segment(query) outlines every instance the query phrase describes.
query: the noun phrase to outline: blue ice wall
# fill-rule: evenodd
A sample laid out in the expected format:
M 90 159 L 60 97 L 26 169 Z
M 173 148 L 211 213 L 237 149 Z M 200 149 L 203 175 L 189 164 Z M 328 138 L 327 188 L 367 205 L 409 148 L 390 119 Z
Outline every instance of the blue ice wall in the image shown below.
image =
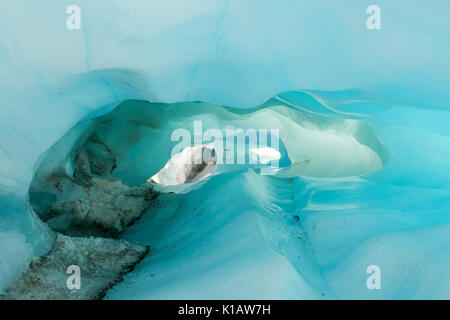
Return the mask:
M 233 183 L 245 182 L 250 208 L 243 210 L 239 200 L 222 213 L 227 221 L 201 230 L 200 235 L 211 234 L 213 247 L 221 251 L 215 259 L 210 256 L 212 248 L 200 237 L 190 239 L 191 248 L 179 256 L 170 252 L 155 263 L 174 284 L 154 278 L 157 284 L 140 279 L 154 267 L 148 260 L 111 293 L 111 297 L 173 297 L 182 283 L 179 277 L 191 283 L 181 297 L 254 297 L 312 298 L 321 297 L 352 298 L 449 298 L 450 279 L 449 180 L 450 173 L 449 18 L 450 3 L 445 0 L 428 1 L 376 0 L 381 9 L 382 30 L 367 30 L 365 10 L 373 1 L 358 0 L 346 1 L 224 1 L 199 0 L 193 3 L 184 1 L 76 1 L 82 12 L 82 30 L 67 30 L 66 25 L 68 1 L 16 1 L 0 2 L 0 267 L 0 291 L 22 270 L 33 255 L 39 255 L 51 245 L 52 235 L 27 208 L 27 190 L 40 156 L 81 120 L 106 112 L 125 99 L 136 98 L 164 102 L 199 100 L 241 108 L 255 107 L 274 95 L 293 90 L 308 92 L 311 99 L 299 99 L 291 94 L 279 95 L 299 108 L 321 114 L 367 120 L 389 152 L 389 162 L 381 171 L 369 175 L 336 180 L 298 177 L 282 182 L 267 177 L 251 188 L 254 177 L 249 173 L 214 182 L 215 193 L 235 198 Z M 382 290 L 368 290 L 365 283 L 367 265 L 378 264 L 382 271 Z M 300 231 L 295 231 L 285 220 L 274 222 L 281 211 L 300 216 Z M 232 276 L 231 284 L 242 283 L 236 275 L 248 280 L 248 286 L 237 291 L 223 289 Z M 304 239 L 277 247 L 277 240 L 301 232 Z M 152 238 L 130 230 L 123 236 L 150 244 Z M 197 224 L 208 225 L 210 219 L 185 221 L 181 212 L 177 221 L 195 228 Z M 183 201 L 199 201 L 201 188 Z M 237 235 L 228 253 L 224 246 L 231 235 Z M 221 279 L 222 286 L 209 289 L 211 279 Z M 212 192 L 210 206 L 221 205 Z M 248 244 L 248 252 L 235 252 L 242 244 Z M 251 241 L 240 240 L 243 234 L 253 234 Z M 227 262 L 236 270 L 223 273 Z M 181 264 L 186 267 L 178 271 L 173 268 Z M 289 193 L 288 199 L 274 205 Z M 178 228 L 176 224 L 162 230 Z M 272 236 L 264 230 L 275 230 Z

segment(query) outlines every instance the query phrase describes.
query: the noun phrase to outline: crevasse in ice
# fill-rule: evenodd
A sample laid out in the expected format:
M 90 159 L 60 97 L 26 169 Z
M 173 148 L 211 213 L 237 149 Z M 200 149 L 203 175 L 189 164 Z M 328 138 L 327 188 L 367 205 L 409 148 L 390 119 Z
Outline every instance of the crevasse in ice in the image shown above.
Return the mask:
M 82 14 L 82 30 L 67 30 L 65 4 L 5 0 L 0 5 L 0 292 L 13 283 L 27 267 L 32 257 L 47 254 L 55 240 L 55 233 L 38 217 L 29 201 L 31 183 L 41 169 L 61 167 L 71 173 L 72 150 L 97 119 L 119 113 L 117 126 L 100 132 L 114 144 L 121 159 L 112 173 L 132 189 L 157 173 L 170 160 L 170 132 L 175 128 L 192 126 L 194 120 L 201 119 L 206 126 L 221 128 L 230 124 L 239 127 L 275 126 L 280 129 L 281 161 L 286 167 L 276 175 L 260 175 L 256 167 L 216 172 L 192 188 L 174 193 L 163 193 L 148 204 L 147 213 L 121 233 L 119 238 L 151 247 L 151 253 L 106 294 L 106 298 L 356 298 L 429 299 L 450 297 L 450 183 L 449 42 L 448 2 L 376 1 L 382 11 L 382 29 L 374 31 L 365 27 L 367 4 L 356 0 L 344 5 L 327 1 L 200 1 L 193 3 L 174 1 L 109 1 L 105 3 L 78 1 Z M 366 269 L 373 264 L 381 268 L 381 290 L 368 290 Z M 140 126 L 138 139 L 122 142 L 135 134 L 119 121 L 133 118 L 151 121 Z

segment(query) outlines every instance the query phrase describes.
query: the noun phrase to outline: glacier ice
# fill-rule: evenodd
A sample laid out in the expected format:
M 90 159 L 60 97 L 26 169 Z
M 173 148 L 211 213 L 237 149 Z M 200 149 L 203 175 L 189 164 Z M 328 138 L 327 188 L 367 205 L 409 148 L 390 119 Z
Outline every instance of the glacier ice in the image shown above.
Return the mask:
M 19 284 L 32 259 L 48 255 L 61 236 L 53 230 L 64 231 L 68 224 L 64 217 L 48 225 L 39 218 L 55 199 L 65 204 L 87 197 L 83 179 L 93 180 L 76 169 L 76 158 L 82 149 L 98 166 L 90 173 L 99 183 L 86 202 L 106 197 L 99 191 L 115 186 L 119 194 L 131 191 L 159 172 L 171 158 L 170 132 L 175 128 L 192 126 L 194 120 L 201 120 L 206 128 L 222 128 L 226 126 L 280 128 L 280 170 L 274 175 L 260 175 L 261 166 L 217 166 L 212 175 L 177 193 L 166 186 L 152 186 L 160 195 L 144 203 L 132 220 L 117 225 L 120 239 L 151 247 L 151 253 L 106 294 L 106 298 L 265 298 L 450 299 L 450 149 L 449 76 L 448 1 L 439 0 L 432 6 L 424 1 L 377 1 L 383 13 L 383 28 L 375 33 L 365 28 L 365 6 L 354 0 L 344 6 L 330 1 L 199 1 L 188 4 L 182 1 L 108 1 L 108 5 L 85 0 L 77 1 L 83 12 L 82 30 L 70 31 L 65 28 L 65 3 L 2 1 L 0 5 L 0 292 Z M 377 264 L 382 271 L 382 290 L 368 290 L 366 269 Z M 62 192 L 47 190 L 44 177 L 58 169 Z M 115 126 L 99 121 L 116 114 Z M 111 152 L 94 139 L 97 131 Z

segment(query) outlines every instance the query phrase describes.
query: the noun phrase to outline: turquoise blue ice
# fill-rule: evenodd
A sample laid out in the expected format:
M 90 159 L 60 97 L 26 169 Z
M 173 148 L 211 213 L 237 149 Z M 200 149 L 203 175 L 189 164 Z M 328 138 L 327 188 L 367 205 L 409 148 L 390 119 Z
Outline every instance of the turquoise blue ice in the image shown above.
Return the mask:
M 237 171 L 212 178 L 200 188 L 184 195 L 168 195 L 157 216 L 146 215 L 121 235 L 125 239 L 152 246 L 152 253 L 107 294 L 107 298 L 161 299 L 166 298 L 383 299 L 450 299 L 450 37 L 449 2 L 445 0 L 423 1 L 354 0 L 343 3 L 329 0 L 231 1 L 98 1 L 78 0 L 82 15 L 81 30 L 67 30 L 66 2 L 17 0 L 0 2 L 0 292 L 17 277 L 33 256 L 45 254 L 53 242 L 52 232 L 29 210 L 27 194 L 30 182 L 43 154 L 65 135 L 65 140 L 74 142 L 92 118 L 112 110 L 123 101 L 133 99 L 167 103 L 200 101 L 237 108 L 256 108 L 274 96 L 301 113 L 308 114 L 325 127 L 354 120 L 361 124 L 354 133 L 362 144 L 370 145 L 383 162 L 381 170 L 364 174 L 329 177 L 296 176 L 292 177 L 261 176 L 252 170 Z M 381 8 L 382 30 L 368 30 L 366 8 L 375 3 Z M 366 285 L 369 265 L 379 265 L 381 272 L 381 290 L 369 290 Z M 295 152 L 295 137 L 288 137 L 287 142 Z M 161 167 L 148 166 L 149 173 L 156 173 Z M 68 144 L 58 151 L 65 154 L 72 145 Z

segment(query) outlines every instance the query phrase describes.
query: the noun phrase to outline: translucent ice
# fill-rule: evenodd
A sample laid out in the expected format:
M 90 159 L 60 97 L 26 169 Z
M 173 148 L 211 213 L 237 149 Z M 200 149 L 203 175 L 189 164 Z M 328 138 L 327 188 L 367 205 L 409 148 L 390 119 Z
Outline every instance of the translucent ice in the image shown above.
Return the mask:
M 170 136 L 152 136 L 152 126 L 173 125 L 163 133 L 198 119 L 215 128 L 229 125 L 283 129 L 280 163 L 283 169 L 274 176 L 261 175 L 254 167 L 221 171 L 190 192 L 179 194 L 164 193 L 149 205 L 149 210 L 120 237 L 152 247 L 152 252 L 124 281 L 108 292 L 107 298 L 366 298 L 371 299 L 450 298 L 450 127 L 449 18 L 449 1 L 376 1 L 382 11 L 382 29 L 375 31 L 366 29 L 366 5 L 357 0 L 347 1 L 345 5 L 324 0 L 314 1 L 175 1 L 77 1 L 82 13 L 81 30 L 66 29 L 66 3 L 18 0 L 0 2 L 0 291 L 16 281 L 34 256 L 45 255 L 55 242 L 54 232 L 31 210 L 30 197 L 45 209 L 47 198 L 29 193 L 31 181 L 39 175 L 62 167 L 70 178 L 73 173 L 73 155 L 80 137 L 90 133 L 97 118 L 113 113 L 132 118 L 140 129 L 130 134 L 126 125 L 103 131 L 108 142 L 132 139 L 113 150 L 122 157 L 111 175 L 133 188 L 158 172 L 170 160 Z M 373 264 L 381 269 L 381 290 L 368 290 L 366 269 Z M 106 152 L 95 158 L 108 170 L 114 166 Z M 84 190 L 76 187 L 59 200 L 69 201 L 80 196 Z M 140 100 L 140 112 L 131 112 L 131 101 Z M 146 100 L 157 104 L 161 111 L 153 114 Z M 148 123 L 140 122 L 147 109 Z M 98 145 L 90 145 L 91 150 L 102 150 Z M 204 101 L 203 108 L 191 101 Z M 74 187 L 64 180 L 64 187 Z

